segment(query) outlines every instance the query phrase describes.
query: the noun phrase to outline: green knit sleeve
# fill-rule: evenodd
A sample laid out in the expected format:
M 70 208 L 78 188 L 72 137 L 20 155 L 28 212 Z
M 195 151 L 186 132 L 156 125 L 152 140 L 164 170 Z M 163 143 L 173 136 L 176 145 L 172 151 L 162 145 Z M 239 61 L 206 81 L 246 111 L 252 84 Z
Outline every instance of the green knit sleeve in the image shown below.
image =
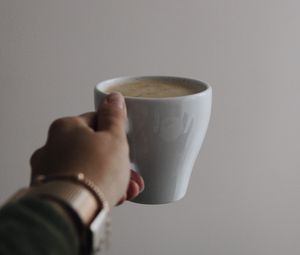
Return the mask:
M 79 254 L 79 242 L 77 238 L 76 231 L 74 227 L 70 223 L 66 222 L 62 215 L 53 208 L 48 202 L 38 198 L 24 198 L 24 199 L 5 205 L 0 211 L 0 255 L 67 255 L 74 255 Z

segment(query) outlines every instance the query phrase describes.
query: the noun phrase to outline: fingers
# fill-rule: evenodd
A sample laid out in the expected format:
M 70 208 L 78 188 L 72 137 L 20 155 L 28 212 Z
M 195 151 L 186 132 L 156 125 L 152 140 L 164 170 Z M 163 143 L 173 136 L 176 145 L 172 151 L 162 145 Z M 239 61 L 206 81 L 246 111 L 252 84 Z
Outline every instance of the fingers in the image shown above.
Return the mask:
M 130 200 L 136 197 L 140 192 L 140 188 L 138 184 L 134 181 L 130 180 L 127 192 L 127 198 L 125 199 Z
M 82 121 L 82 123 L 95 130 L 114 128 L 113 126 L 117 126 L 121 127 L 125 125 L 126 113 L 126 109 L 125 102 L 123 96 L 119 93 L 112 93 L 111 95 L 107 96 L 104 102 L 100 107 L 97 113 L 93 112 L 89 112 L 79 115 L 79 117 Z
M 138 196 L 144 189 L 144 187 L 145 187 L 143 178 L 136 172 L 132 170 L 131 169 L 131 174 L 130 179 L 127 190 L 126 195 L 123 196 L 118 203 L 117 206 L 122 204 L 127 200 L 131 200 Z
M 49 136 L 54 135 L 56 135 L 60 133 L 64 133 L 69 131 L 76 127 L 85 127 L 87 126 L 83 120 L 79 117 L 63 117 L 65 118 L 60 118 L 55 120 L 50 126 L 49 131 Z
M 129 183 L 127 191 L 127 200 L 131 200 L 140 194 L 144 189 L 144 181 L 142 177 L 136 172 L 132 170 L 131 171 L 130 181 Z
M 119 134 L 125 134 L 126 116 L 126 109 L 124 97 L 119 93 L 112 93 L 106 97 L 103 103 L 99 108 L 97 112 L 97 131 L 101 131 L 106 130 L 113 132 L 118 135 Z
M 130 180 L 136 182 L 139 188 L 139 192 L 142 192 L 144 190 L 145 186 L 144 181 L 141 175 L 136 172 L 132 170 L 131 171 Z

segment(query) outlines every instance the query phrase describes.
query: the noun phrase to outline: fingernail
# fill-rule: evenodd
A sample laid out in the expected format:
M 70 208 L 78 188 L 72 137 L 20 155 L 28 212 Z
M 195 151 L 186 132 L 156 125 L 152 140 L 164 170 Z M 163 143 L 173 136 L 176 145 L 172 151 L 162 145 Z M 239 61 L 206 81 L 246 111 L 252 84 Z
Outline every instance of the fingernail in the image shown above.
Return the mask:
M 122 109 L 124 108 L 124 100 L 123 96 L 119 93 L 111 93 L 111 94 L 107 96 L 106 101 L 109 105 L 117 106 L 118 107 Z

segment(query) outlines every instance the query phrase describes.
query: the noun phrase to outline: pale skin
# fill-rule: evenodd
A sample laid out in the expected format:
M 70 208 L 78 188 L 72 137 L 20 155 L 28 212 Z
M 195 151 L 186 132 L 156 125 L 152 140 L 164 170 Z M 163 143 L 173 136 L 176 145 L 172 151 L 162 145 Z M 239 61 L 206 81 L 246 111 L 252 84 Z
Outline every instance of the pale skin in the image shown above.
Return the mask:
M 129 149 L 125 129 L 127 116 L 124 98 L 118 93 L 111 93 L 105 100 L 97 112 L 86 113 L 79 116 L 62 118 L 53 122 L 49 129 L 48 138 L 45 145 L 34 153 L 31 159 L 32 175 L 32 179 L 41 174 L 45 175 L 66 174 L 75 174 L 82 172 L 100 188 L 104 194 L 111 208 L 116 205 L 120 204 L 126 200 L 130 200 L 137 196 L 144 188 L 144 183 L 142 177 L 136 173 L 130 170 L 129 153 Z

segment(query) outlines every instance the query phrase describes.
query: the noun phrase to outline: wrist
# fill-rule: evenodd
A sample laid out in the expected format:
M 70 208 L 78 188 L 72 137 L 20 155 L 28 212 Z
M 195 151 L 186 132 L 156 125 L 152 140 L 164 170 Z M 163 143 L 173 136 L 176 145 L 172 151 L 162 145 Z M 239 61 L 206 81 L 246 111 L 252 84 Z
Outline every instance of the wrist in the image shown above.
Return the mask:
M 89 190 L 84 188 L 80 184 L 65 180 L 61 180 L 52 180 L 48 182 L 37 184 L 31 187 L 27 191 L 28 196 L 36 196 L 44 198 L 50 201 L 54 201 L 56 204 L 60 204 L 60 206 L 65 208 L 69 208 L 70 211 L 75 213 L 83 224 L 88 225 L 92 220 L 95 216 L 102 208 L 98 203 L 94 195 Z
M 102 197 L 100 200 L 102 200 L 100 208 L 98 202 L 93 193 L 83 185 L 80 183 L 75 183 L 69 180 L 47 180 L 49 182 L 41 183 L 37 186 L 34 186 L 27 189 L 24 189 L 17 193 L 11 200 L 18 200 L 24 197 L 37 197 L 49 202 L 52 207 L 59 211 L 61 216 L 76 228 L 80 242 L 82 254 L 88 254 L 92 251 L 100 250 L 106 246 L 102 244 L 106 244 L 108 227 L 107 229 L 107 220 L 108 208 L 106 200 Z

